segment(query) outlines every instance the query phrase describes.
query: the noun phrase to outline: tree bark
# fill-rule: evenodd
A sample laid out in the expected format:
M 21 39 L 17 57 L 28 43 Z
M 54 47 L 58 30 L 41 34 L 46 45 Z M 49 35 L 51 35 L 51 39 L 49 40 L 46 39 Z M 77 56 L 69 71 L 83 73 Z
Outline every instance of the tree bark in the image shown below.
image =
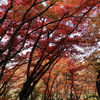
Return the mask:
M 30 80 L 32 79 L 28 80 L 25 82 L 21 91 L 19 94 L 19 100 L 28 100 L 29 97 L 32 92 L 33 91 L 36 84 L 35 80 L 32 86 L 30 85 L 32 81 Z
M 31 86 L 27 88 L 24 87 L 20 93 L 19 96 L 19 100 L 28 100 L 29 96 L 32 91 L 33 90 Z
M 97 76 L 96 86 L 99 98 L 100 98 L 100 71 L 99 74 Z

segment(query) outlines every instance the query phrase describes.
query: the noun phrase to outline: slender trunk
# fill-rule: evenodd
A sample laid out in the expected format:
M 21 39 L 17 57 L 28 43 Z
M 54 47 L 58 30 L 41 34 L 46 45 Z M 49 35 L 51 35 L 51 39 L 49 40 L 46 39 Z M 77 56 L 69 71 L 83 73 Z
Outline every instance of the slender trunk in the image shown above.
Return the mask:
M 70 88 L 71 91 L 70 96 L 70 100 L 73 100 L 73 92 L 72 94 L 73 88 L 73 83 L 74 85 L 73 81 L 74 83 L 73 75 L 75 74 L 71 73 L 71 90 Z
M 100 98 L 100 72 L 97 76 L 96 86 L 99 98 Z

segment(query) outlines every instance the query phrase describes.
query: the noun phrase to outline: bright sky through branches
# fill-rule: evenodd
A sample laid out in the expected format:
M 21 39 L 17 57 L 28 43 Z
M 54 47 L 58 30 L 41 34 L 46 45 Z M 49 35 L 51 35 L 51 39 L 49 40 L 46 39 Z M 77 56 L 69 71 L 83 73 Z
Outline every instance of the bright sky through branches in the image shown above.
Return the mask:
M 3 4 L 7 3 L 7 0 L 0 0 L 0 6 L 3 2 Z

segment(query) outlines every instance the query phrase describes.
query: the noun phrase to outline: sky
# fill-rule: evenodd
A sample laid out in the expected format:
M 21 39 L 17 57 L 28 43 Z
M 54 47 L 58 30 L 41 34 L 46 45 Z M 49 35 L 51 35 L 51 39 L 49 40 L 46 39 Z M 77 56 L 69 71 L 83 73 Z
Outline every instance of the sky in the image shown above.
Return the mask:
M 0 0 L 0 5 L 3 3 L 7 3 L 7 0 Z

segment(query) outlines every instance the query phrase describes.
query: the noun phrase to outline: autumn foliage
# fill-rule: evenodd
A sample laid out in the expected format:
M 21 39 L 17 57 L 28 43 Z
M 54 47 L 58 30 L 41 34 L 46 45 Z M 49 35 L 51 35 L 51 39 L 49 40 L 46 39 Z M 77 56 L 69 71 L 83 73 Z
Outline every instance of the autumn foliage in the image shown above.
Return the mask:
M 98 21 L 99 20 L 100 0 L 69 0 L 71 1 L 65 0 L 8 0 L 5 2 L 1 0 L 0 9 L 0 81 L 1 79 L 0 86 L 0 95 L 3 100 L 7 98 L 5 98 L 6 93 L 8 98 L 14 100 L 8 95 L 12 93 L 11 90 L 13 87 L 18 92 L 15 98 L 20 100 L 37 99 L 38 95 L 36 94 L 40 93 L 40 96 L 43 92 L 43 91 L 37 91 L 37 86 L 42 80 L 43 84 L 42 85 L 45 93 L 44 97 L 39 97 L 43 100 L 52 100 L 57 97 L 53 94 L 58 95 L 57 84 L 59 84 L 61 78 L 62 85 L 59 89 L 63 87 L 61 94 L 62 99 L 65 98 L 66 94 L 67 93 L 67 98 L 69 98 L 68 95 L 69 95 L 71 100 L 73 100 L 73 97 L 80 99 L 81 91 L 77 96 L 77 88 L 83 91 L 83 86 L 81 89 L 81 85 L 78 87 L 74 86 L 74 82 L 77 78 L 76 72 L 85 68 L 82 66 L 74 67 L 72 66 L 76 66 L 79 62 L 72 60 L 67 61 L 73 56 L 77 58 L 80 55 L 86 54 L 88 50 L 93 48 L 98 47 L 98 43 L 100 39 L 100 33 Z M 70 80 L 64 81 L 65 77 L 64 76 L 65 71 L 70 76 Z M 66 66 L 62 67 L 60 63 L 64 61 L 66 62 Z M 59 63 L 58 69 L 55 68 L 56 63 Z M 88 72 L 87 68 L 84 69 Z M 66 92 L 71 91 L 69 94 Z M 53 79 L 50 79 L 52 75 Z M 58 83 L 54 82 L 57 80 Z M 18 83 L 20 85 L 15 85 Z M 68 90 L 66 88 L 68 85 Z M 65 94 L 62 93 L 65 91 Z

